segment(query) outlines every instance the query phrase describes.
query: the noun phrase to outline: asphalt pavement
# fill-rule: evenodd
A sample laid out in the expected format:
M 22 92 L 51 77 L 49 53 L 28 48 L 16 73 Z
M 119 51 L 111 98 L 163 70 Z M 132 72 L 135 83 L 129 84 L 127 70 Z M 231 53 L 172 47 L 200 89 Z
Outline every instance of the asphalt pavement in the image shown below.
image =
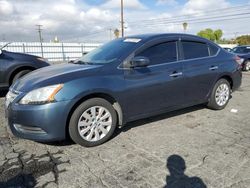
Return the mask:
M 45 144 L 16 138 L 9 132 L 4 114 L 4 97 L 0 98 L 0 187 L 58 187 L 62 188 L 85 187 L 119 187 L 143 188 L 152 187 L 180 188 L 185 187 L 238 188 L 250 188 L 250 182 L 250 73 L 244 73 L 242 87 L 234 93 L 227 107 L 221 111 L 213 111 L 201 105 L 130 123 L 124 127 L 117 130 L 115 136 L 109 141 L 101 146 L 90 148 L 85 148 L 68 141 Z

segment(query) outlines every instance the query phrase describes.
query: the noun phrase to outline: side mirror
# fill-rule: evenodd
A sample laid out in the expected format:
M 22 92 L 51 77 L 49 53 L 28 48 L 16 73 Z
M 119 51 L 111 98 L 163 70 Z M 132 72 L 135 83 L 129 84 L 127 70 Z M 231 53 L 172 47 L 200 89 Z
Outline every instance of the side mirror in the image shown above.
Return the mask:
M 149 65 L 150 64 L 150 60 L 146 57 L 142 56 L 137 56 L 133 58 L 130 63 L 130 68 L 141 67 L 145 67 Z

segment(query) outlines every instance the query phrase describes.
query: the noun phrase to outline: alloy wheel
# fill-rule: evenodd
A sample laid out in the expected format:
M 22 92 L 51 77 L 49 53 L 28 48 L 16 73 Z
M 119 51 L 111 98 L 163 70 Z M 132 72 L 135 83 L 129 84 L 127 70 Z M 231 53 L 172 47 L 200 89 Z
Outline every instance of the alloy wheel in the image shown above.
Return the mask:
M 78 132 L 81 137 L 85 140 L 87 141 L 94 142 L 98 141 L 105 137 L 109 132 L 111 128 L 112 124 L 112 118 L 111 114 L 105 107 L 99 106 L 93 106 L 84 111 L 80 117 L 78 123 Z
M 230 90 L 228 85 L 224 83 L 220 84 L 216 90 L 215 96 L 215 100 L 217 104 L 217 105 L 222 106 L 223 106 L 228 102 L 230 95 Z

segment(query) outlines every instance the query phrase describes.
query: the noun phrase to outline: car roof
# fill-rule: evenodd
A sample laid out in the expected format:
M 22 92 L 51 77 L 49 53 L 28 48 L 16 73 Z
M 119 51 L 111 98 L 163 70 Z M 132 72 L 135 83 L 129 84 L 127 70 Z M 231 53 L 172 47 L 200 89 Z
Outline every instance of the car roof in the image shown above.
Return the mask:
M 122 39 L 131 38 L 137 38 L 143 40 L 143 42 L 147 42 L 156 39 L 156 40 L 160 38 L 175 37 L 184 37 L 188 40 L 197 40 L 198 42 L 202 42 L 210 44 L 216 46 L 218 48 L 222 48 L 219 45 L 209 40 L 199 36 L 190 34 L 180 33 L 151 33 L 147 34 L 143 34 L 127 36 Z
M 134 35 L 123 37 L 126 38 L 138 38 L 146 40 L 155 39 L 153 38 L 168 37 L 188 37 L 193 38 L 200 39 L 208 41 L 207 39 L 194 35 L 181 33 L 150 33 L 148 34 L 144 34 Z

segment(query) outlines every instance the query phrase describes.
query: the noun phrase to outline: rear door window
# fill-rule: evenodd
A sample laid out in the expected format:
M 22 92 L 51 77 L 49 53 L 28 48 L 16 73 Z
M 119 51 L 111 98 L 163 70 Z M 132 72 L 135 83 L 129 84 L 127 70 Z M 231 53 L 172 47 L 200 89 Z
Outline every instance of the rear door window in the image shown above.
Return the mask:
M 184 58 L 185 60 L 198 58 L 207 57 L 209 56 L 209 52 L 208 45 L 206 43 L 190 41 L 182 41 L 182 45 Z
M 243 54 L 250 53 L 250 46 L 244 47 L 245 46 L 241 47 L 235 47 L 233 50 L 234 54 L 235 53 Z
M 233 50 L 234 53 L 244 53 L 244 48 L 242 47 L 235 47 Z
M 245 47 L 244 52 L 245 53 L 250 53 L 250 47 Z
M 212 44 L 209 44 L 210 56 L 214 56 L 218 53 L 219 49 L 218 47 Z
M 151 66 L 152 65 L 160 64 L 164 63 L 173 62 L 177 61 L 177 42 L 175 41 L 170 41 L 172 42 L 167 42 L 158 44 L 150 47 L 136 55 L 139 56 L 143 56 L 149 58 Z

